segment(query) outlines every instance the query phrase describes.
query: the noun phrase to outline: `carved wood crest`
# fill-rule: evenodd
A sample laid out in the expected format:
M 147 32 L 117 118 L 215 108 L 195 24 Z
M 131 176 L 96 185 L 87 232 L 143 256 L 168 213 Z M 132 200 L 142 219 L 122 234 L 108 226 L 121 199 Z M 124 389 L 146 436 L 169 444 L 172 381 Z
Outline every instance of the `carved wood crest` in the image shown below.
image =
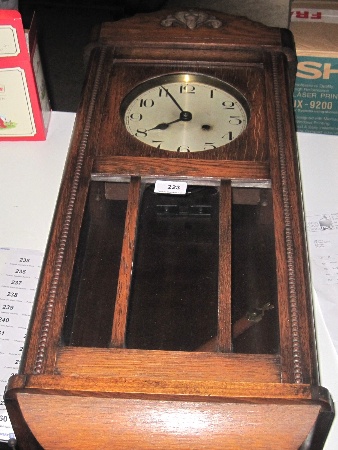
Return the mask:
M 179 11 L 173 14 L 168 15 L 167 18 L 161 21 L 161 25 L 165 27 L 178 26 L 186 28 L 193 29 L 199 28 L 203 26 L 216 29 L 216 28 L 220 28 L 223 24 L 223 22 L 214 16 L 207 13 L 203 11 L 191 10 L 184 11 Z

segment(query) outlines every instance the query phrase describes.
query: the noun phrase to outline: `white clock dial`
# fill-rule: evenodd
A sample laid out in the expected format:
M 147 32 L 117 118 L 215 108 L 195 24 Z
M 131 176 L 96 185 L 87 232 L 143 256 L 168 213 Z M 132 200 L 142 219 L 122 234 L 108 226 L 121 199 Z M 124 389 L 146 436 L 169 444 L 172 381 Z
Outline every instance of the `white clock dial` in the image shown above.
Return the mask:
M 127 131 L 138 140 L 158 149 L 179 152 L 192 152 L 212 150 L 227 144 L 235 139 L 243 132 L 247 125 L 249 112 L 249 108 L 243 96 L 231 86 L 215 78 L 197 74 L 180 73 L 167 75 L 149 80 L 139 85 L 126 96 L 121 105 L 121 114 Z

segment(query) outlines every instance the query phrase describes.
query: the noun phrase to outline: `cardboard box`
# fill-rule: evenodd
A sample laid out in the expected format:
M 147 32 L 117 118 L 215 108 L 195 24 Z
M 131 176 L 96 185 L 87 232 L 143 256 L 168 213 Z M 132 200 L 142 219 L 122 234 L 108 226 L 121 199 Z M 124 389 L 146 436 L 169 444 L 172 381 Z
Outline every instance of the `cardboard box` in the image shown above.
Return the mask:
M 314 133 L 338 135 L 338 1 L 316 1 L 293 1 L 291 9 L 291 23 L 290 28 L 294 35 L 298 61 L 298 66 L 294 96 L 294 102 L 297 131 Z
M 25 32 L 23 28 L 21 16 L 17 10 L 0 10 L 0 140 L 45 140 L 47 133 L 51 110 L 43 74 L 40 56 L 37 44 L 36 23 L 33 19 L 30 29 Z

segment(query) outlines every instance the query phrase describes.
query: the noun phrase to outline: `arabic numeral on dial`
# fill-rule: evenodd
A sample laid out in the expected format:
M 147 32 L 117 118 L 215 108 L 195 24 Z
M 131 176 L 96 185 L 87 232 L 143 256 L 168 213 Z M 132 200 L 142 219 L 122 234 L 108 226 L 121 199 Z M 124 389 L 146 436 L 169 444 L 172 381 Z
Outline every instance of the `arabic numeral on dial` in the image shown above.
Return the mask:
M 234 109 L 235 105 L 235 103 L 231 101 L 224 101 L 223 100 L 222 105 L 225 109 Z
M 142 138 L 147 137 L 147 130 L 143 129 L 137 129 L 136 133 L 135 134 L 136 137 L 140 137 Z
M 129 119 L 133 121 L 141 121 L 143 116 L 141 115 L 143 114 L 136 113 L 132 113 L 131 115 L 130 113 Z
M 179 146 L 177 149 L 177 151 L 178 153 L 183 152 L 190 152 L 190 150 L 189 146 Z
M 239 118 L 241 117 L 235 116 L 230 116 L 229 123 L 232 125 L 240 125 L 243 121 L 243 120 Z
M 204 145 L 204 150 L 211 150 L 216 148 L 217 147 L 213 144 L 215 143 L 207 142 Z
M 0 322 L 4 323 L 8 323 L 10 321 L 9 317 L 0 317 Z
M 159 91 L 158 96 L 160 97 L 167 96 L 165 97 L 169 96 L 167 89 L 161 88 L 159 88 Z
M 180 91 L 179 89 L 180 94 L 195 94 L 195 86 L 187 84 L 180 86 Z
M 8 419 L 6 415 L 0 415 L 0 422 L 7 422 Z
M 152 143 L 155 144 L 159 144 L 155 147 L 158 149 L 161 149 L 161 145 L 163 142 L 164 141 L 153 140 Z
M 233 135 L 232 131 L 230 131 L 221 137 L 223 138 L 221 139 L 226 139 L 228 141 L 232 141 L 233 139 Z
M 155 103 L 154 100 L 150 99 L 140 99 L 140 101 L 139 106 L 142 107 L 150 108 L 154 106 Z

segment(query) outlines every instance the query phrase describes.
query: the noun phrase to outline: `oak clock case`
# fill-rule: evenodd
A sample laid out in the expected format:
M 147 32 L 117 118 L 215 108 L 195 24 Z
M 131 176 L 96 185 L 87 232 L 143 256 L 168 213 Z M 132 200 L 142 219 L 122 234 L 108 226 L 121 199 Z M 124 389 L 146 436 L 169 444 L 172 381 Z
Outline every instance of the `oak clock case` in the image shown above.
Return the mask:
M 103 25 L 92 56 L 63 179 L 20 373 L 10 379 L 5 399 L 20 449 L 83 449 L 91 443 L 98 447 L 125 449 L 168 448 L 237 448 L 322 449 L 334 416 L 329 392 L 319 385 L 294 132 L 291 97 L 296 61 L 289 33 L 240 18 L 209 11 L 160 11 Z

